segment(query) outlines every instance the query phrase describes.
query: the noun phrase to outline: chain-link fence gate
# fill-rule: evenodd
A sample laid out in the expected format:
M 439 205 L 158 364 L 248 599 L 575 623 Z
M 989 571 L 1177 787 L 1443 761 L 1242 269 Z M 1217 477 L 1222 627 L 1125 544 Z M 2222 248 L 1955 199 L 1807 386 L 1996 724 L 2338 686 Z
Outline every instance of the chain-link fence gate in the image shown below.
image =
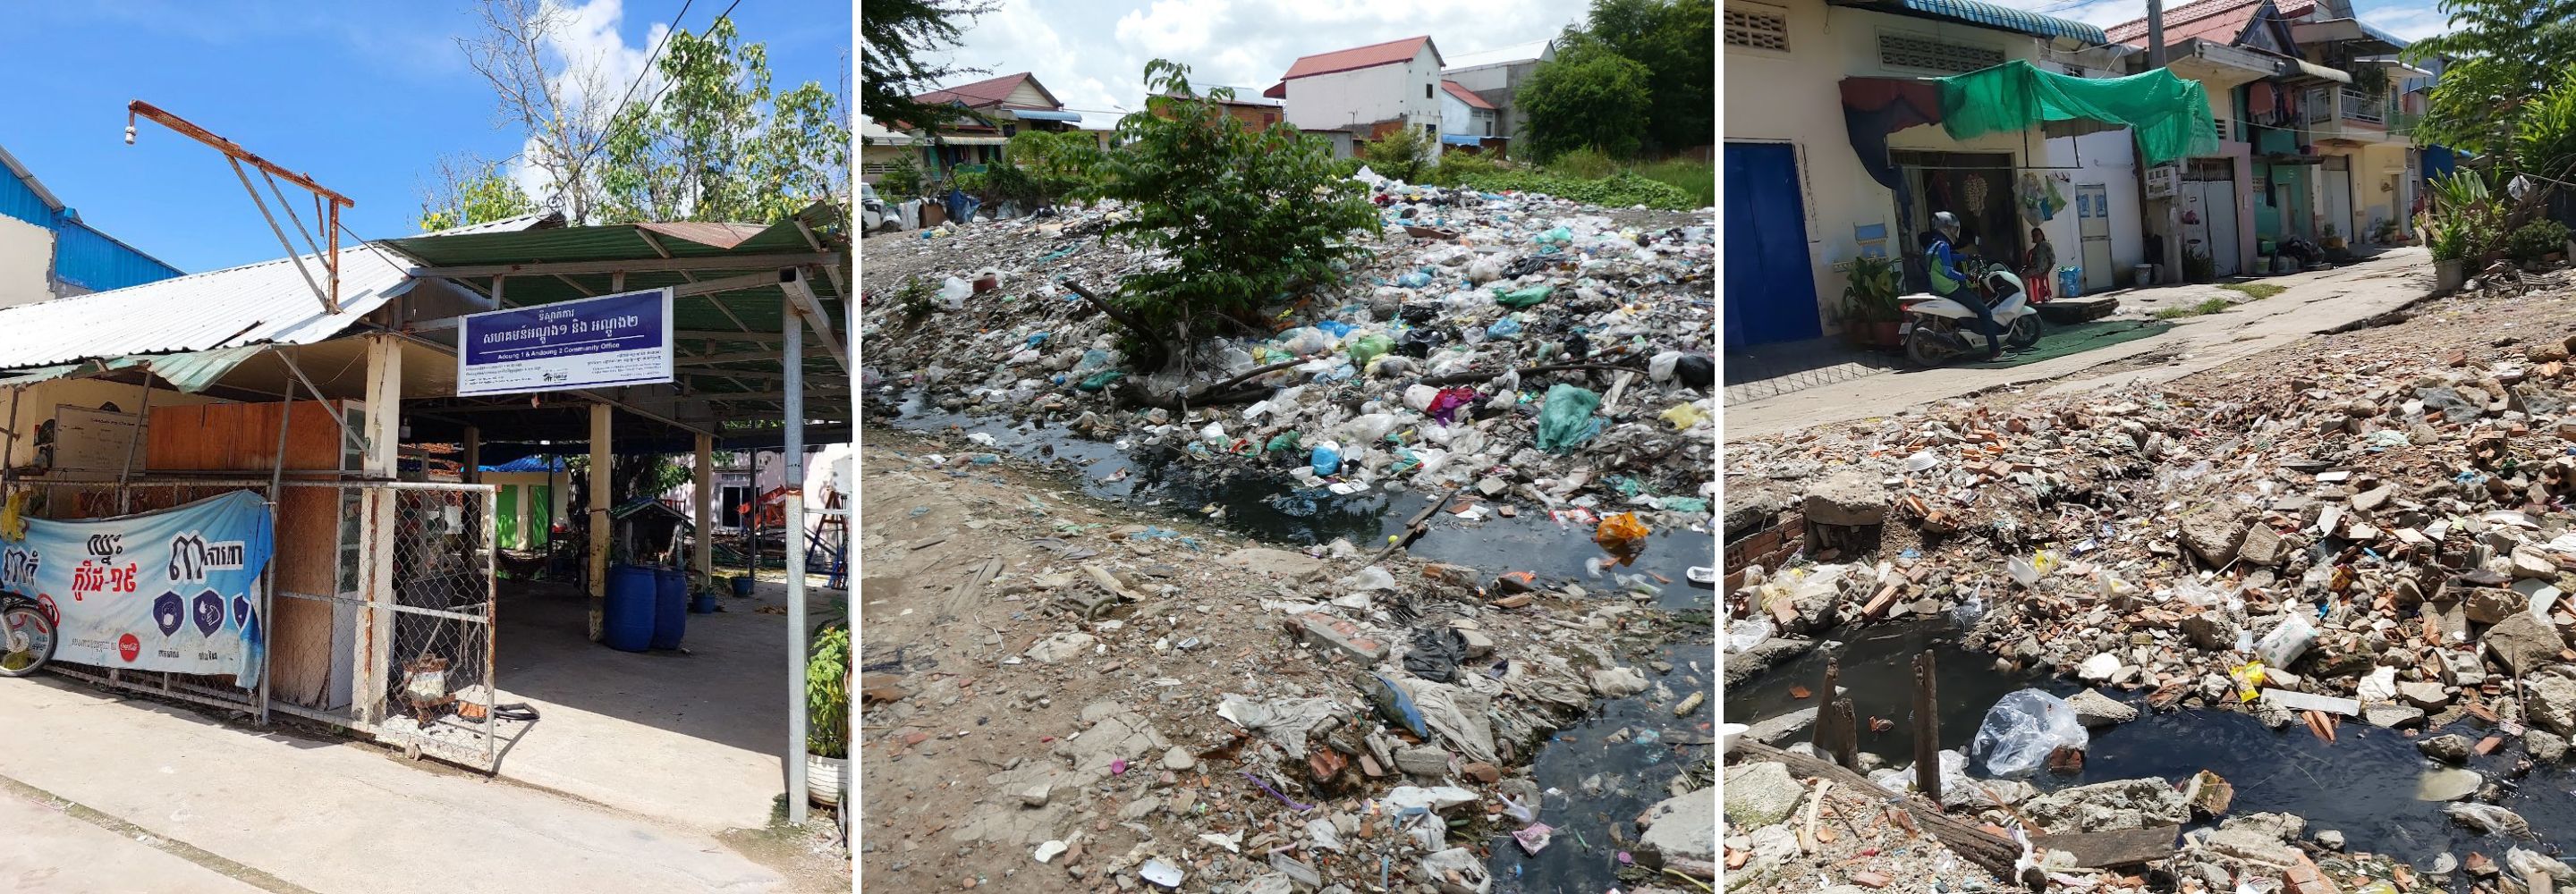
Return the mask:
M 392 540 L 388 611 L 376 613 L 375 630 L 389 646 L 381 654 L 386 662 L 375 734 L 379 740 L 411 751 L 489 771 L 497 760 L 494 671 L 495 607 L 493 489 L 490 485 L 404 484 L 367 485 L 366 508 Z

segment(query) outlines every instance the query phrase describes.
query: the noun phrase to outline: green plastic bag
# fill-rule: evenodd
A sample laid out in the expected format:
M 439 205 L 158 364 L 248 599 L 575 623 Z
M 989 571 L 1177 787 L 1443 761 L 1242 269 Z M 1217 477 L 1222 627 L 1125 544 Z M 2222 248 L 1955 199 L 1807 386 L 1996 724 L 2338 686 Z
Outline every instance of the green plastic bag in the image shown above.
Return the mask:
M 1517 309 L 1530 307 L 1545 301 L 1552 293 L 1552 287 L 1541 285 L 1500 294 L 1495 299 L 1496 303 Z
M 1600 395 L 1586 389 L 1566 384 L 1556 384 L 1545 395 L 1538 424 L 1536 446 L 1543 450 L 1562 452 L 1589 440 L 1599 432 L 1601 423 L 1592 417 L 1600 402 Z
M 1350 341 L 1348 350 L 1355 367 L 1364 368 L 1373 360 L 1390 352 L 1393 347 L 1393 339 L 1381 333 L 1371 333 Z
M 1125 373 L 1121 370 L 1112 370 L 1101 371 L 1084 379 L 1077 384 L 1078 391 L 1093 392 L 1099 391 L 1124 377 Z
M 1265 452 L 1275 454 L 1284 451 L 1294 452 L 1301 449 L 1301 434 L 1293 429 L 1272 437 L 1265 446 Z

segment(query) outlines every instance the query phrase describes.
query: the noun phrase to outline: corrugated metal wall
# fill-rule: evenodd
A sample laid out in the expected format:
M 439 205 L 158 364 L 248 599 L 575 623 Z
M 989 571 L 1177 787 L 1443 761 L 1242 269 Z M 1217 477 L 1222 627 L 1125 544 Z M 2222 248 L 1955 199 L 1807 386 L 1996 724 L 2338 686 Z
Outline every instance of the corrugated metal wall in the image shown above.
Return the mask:
M 54 277 L 65 287 L 59 290 L 64 295 L 117 289 L 176 277 L 182 272 L 49 207 L 44 199 L 19 178 L 0 169 L 0 214 L 50 229 L 55 233 Z
M 56 277 L 67 284 L 89 292 L 113 290 L 176 277 L 181 271 L 145 255 L 77 221 L 66 221 L 56 227 Z

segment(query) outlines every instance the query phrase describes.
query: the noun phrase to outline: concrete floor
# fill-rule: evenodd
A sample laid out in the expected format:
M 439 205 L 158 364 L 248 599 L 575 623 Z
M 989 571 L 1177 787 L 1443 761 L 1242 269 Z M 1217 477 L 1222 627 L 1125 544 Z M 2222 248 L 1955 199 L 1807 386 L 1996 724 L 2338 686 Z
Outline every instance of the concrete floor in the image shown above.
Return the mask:
M 0 793 L 0 890 L 36 894 L 261 894 L 261 889 L 110 830 L 67 815 L 63 810 L 13 793 Z
M 587 640 L 587 604 L 581 591 L 560 584 L 503 582 L 498 651 L 501 702 L 526 701 L 540 712 L 533 724 L 504 723 L 499 775 L 706 832 L 765 826 L 785 782 L 782 757 L 789 747 L 786 718 L 789 705 L 785 615 L 757 613 L 758 606 L 785 607 L 784 581 L 760 582 L 752 599 L 719 596 L 724 612 L 689 616 L 683 652 L 620 652 Z M 845 591 L 808 587 L 809 624 L 846 617 Z
M 222 878 L 224 865 L 255 869 L 282 884 L 262 887 L 285 892 L 440 894 L 452 892 L 780 892 L 793 886 L 776 871 L 749 860 L 709 834 L 620 813 L 537 789 L 390 757 L 381 748 L 226 726 L 189 711 L 111 696 L 65 679 L 0 680 L 0 713 L 14 747 L 0 748 L 0 799 L 16 802 L 0 810 L 0 888 L 19 881 L 38 891 L 129 891 L 239 893 Z M 115 829 L 66 813 L 27 810 L 28 788 L 81 806 Z M 151 846 L 140 852 L 76 827 L 82 824 L 125 842 L 137 835 L 183 844 L 185 853 Z M 208 870 L 191 873 L 154 853 Z

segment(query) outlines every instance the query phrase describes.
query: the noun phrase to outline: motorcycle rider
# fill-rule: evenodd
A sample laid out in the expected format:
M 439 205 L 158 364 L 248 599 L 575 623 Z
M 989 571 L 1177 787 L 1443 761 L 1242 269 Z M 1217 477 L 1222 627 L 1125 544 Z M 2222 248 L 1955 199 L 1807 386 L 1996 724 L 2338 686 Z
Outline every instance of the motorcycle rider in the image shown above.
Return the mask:
M 1987 340 L 1987 361 L 2001 357 L 2002 343 L 1991 308 L 1971 284 L 1970 276 L 1959 270 L 1959 254 L 1953 245 L 1960 239 L 1961 225 L 1952 212 L 1942 211 L 1934 215 L 1935 237 L 1926 249 L 1925 260 L 1933 293 L 1965 305 L 1976 314 L 1979 330 Z

